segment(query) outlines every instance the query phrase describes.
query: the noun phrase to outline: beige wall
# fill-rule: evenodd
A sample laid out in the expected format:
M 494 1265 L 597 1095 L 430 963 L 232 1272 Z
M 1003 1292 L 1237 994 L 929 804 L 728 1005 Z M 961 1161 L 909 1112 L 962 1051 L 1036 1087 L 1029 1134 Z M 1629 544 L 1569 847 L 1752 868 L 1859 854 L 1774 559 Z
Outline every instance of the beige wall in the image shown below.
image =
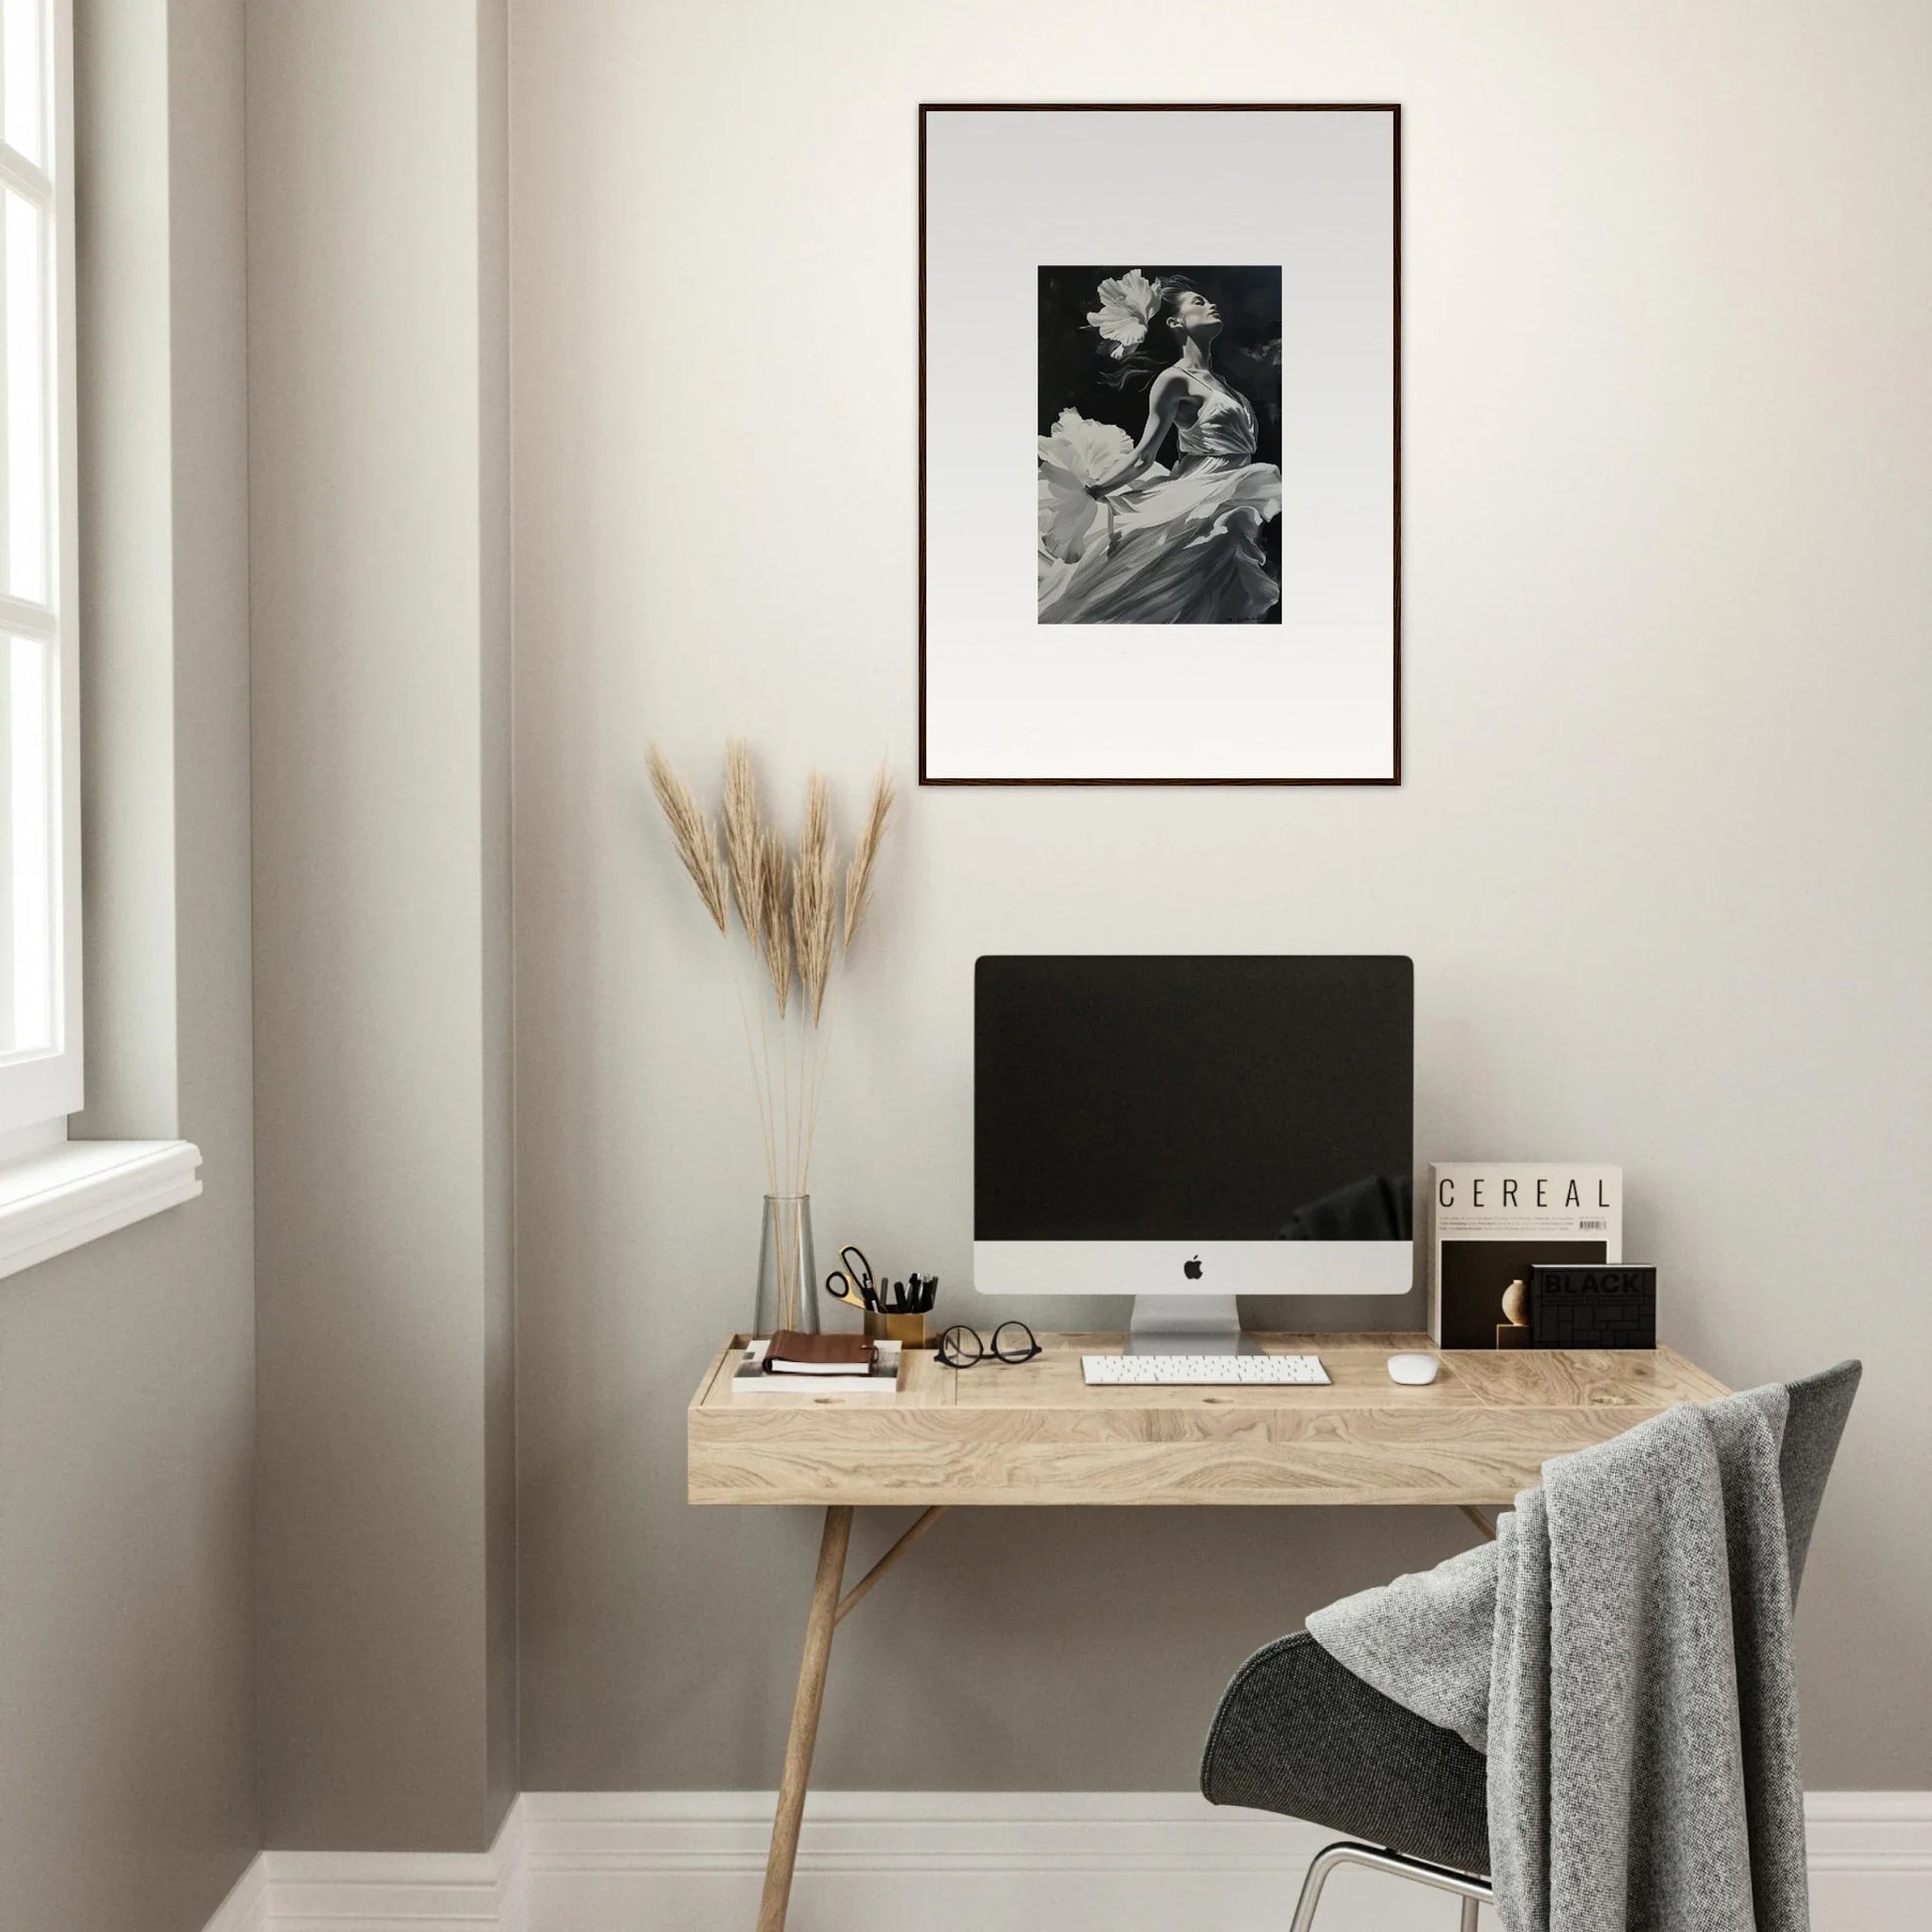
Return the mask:
M 513 22 L 519 1332 L 523 1781 L 528 1788 L 765 1786 L 775 1775 L 816 1528 L 800 1514 L 690 1510 L 683 1502 L 682 1405 L 709 1350 L 750 1309 L 760 1177 L 733 1003 L 642 781 L 647 738 L 705 768 L 728 731 L 752 734 L 787 796 L 817 759 L 855 784 L 883 749 L 907 773 L 914 733 L 914 103 L 922 98 L 1393 98 L 1405 103 L 1405 786 L 1391 791 L 909 793 L 885 873 L 873 959 L 838 1042 L 815 1185 L 820 1234 L 942 1276 L 949 1313 L 968 1314 L 970 965 L 999 949 L 1405 950 L 1417 959 L 1422 1158 L 1565 1154 L 1626 1165 L 1630 1252 L 1664 1265 L 1666 1337 L 1739 1384 L 1863 1353 L 1869 1374 L 1809 1573 L 1802 1653 L 1811 1784 L 1932 1786 L 1925 1372 L 1932 1355 L 1919 1215 L 1928 1074 L 1928 555 L 1932 152 L 1923 138 L 1932 21 L 1918 4 L 1330 5 L 983 0 L 695 7 L 521 0 Z M 1189 1782 L 1212 1699 L 1242 1654 L 1335 1593 L 1448 1554 L 1466 1532 L 1440 1514 L 979 1514 L 949 1521 L 853 1626 L 836 1668 L 819 1765 L 828 1786 L 1179 1787 Z M 1091 158 L 1096 172 L 1189 166 L 1181 149 Z
M 272 1847 L 468 1849 L 488 1843 L 514 1791 L 507 867 L 506 390 L 501 322 L 504 212 L 502 0 L 305 0 L 250 10 L 248 42 L 248 239 L 260 1427 L 259 1571 L 263 1831 Z
M 89 1133 L 190 1136 L 203 1150 L 203 1197 L 0 1283 L 0 1926 L 56 1932 L 199 1932 L 257 1847 L 250 1556 L 253 1402 L 245 440 L 239 368 L 243 350 L 240 0 L 104 0 L 78 10 L 80 490 Z
M 511 511 L 508 277 L 509 273 L 508 10 L 504 0 L 474 0 L 476 21 L 479 487 L 478 719 L 481 968 L 480 1053 L 482 1080 L 483 1217 L 485 1635 L 487 1815 L 499 1820 L 517 1794 L 515 1398 L 511 893 Z

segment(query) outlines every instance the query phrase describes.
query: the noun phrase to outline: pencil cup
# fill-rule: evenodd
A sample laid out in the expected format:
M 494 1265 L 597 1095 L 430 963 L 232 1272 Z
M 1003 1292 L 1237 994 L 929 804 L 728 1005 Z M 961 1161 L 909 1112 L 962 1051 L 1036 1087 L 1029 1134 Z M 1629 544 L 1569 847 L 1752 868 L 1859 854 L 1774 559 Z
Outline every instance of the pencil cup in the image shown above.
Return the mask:
M 872 1311 L 864 1316 L 866 1334 L 875 1340 L 886 1339 L 897 1341 L 906 1347 L 919 1348 L 925 1346 L 926 1318 L 924 1312 L 899 1314 Z

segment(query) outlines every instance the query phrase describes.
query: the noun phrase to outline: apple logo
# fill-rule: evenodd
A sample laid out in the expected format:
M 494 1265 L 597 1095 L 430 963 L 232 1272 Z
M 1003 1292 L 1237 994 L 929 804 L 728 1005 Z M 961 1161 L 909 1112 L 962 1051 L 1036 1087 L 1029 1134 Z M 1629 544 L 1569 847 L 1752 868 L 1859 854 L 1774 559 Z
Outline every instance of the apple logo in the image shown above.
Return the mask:
M 1183 1264 L 1183 1274 L 1187 1280 L 1198 1280 L 1202 1278 L 1203 1270 L 1200 1258 L 1196 1255 L 1188 1260 Z

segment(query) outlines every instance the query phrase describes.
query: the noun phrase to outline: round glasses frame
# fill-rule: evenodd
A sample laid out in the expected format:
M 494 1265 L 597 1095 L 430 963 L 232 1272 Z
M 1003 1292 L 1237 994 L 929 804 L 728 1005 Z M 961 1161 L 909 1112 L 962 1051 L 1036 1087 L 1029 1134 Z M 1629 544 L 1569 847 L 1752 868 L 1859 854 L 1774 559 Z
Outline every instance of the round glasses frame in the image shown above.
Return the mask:
M 993 1332 L 990 1346 L 977 1330 L 966 1324 L 955 1324 L 942 1331 L 936 1345 L 937 1358 L 942 1365 L 958 1369 L 969 1368 L 991 1358 L 1011 1366 L 1030 1360 L 1044 1352 L 1030 1325 L 1016 1318 L 1001 1322 Z

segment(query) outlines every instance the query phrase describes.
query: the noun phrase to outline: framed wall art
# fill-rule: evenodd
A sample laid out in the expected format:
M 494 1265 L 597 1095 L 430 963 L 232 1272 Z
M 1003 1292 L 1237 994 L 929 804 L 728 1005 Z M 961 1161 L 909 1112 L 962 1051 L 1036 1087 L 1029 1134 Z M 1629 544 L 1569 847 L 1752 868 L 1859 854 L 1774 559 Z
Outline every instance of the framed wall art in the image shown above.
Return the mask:
M 930 105 L 920 107 L 920 781 L 927 783 L 1398 783 L 1400 778 L 1399 531 L 1399 110 L 1396 106 Z

